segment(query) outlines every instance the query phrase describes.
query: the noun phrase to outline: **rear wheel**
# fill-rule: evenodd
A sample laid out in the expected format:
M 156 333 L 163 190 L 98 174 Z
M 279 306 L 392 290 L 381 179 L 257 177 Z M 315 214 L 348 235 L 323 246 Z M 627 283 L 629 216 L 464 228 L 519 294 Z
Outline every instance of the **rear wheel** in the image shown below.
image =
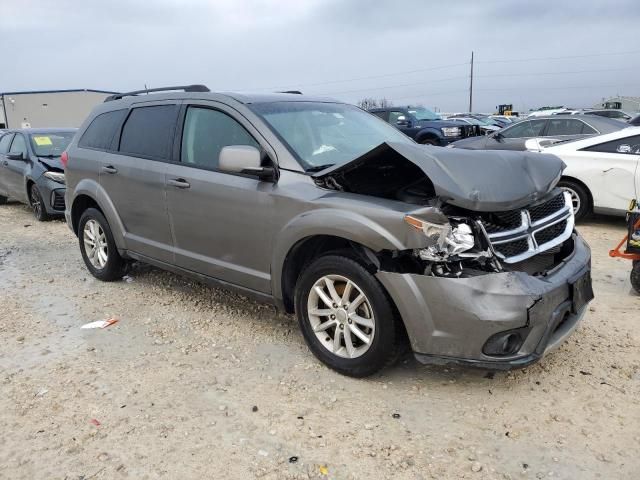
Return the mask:
M 126 272 L 127 263 L 119 254 L 108 223 L 103 214 L 98 209 L 88 208 L 81 216 L 78 228 L 78 237 L 82 256 L 85 264 L 93 276 L 103 281 L 112 281 L 120 279 Z
M 301 330 L 308 346 L 317 358 L 331 368 L 345 375 L 356 377 L 363 377 L 373 374 L 397 358 L 396 321 L 393 308 L 385 290 L 370 272 L 353 259 L 336 254 L 321 257 L 312 262 L 304 271 L 296 284 L 295 308 Z
M 3 205 L 7 203 L 8 198 L 3 196 L 0 196 L 0 205 Z
M 30 204 L 34 214 L 35 218 L 39 221 L 46 221 L 50 219 L 50 217 L 46 210 L 43 198 L 38 187 L 34 184 L 30 186 L 29 195 Z
M 591 213 L 591 203 L 589 194 L 586 188 L 580 184 L 569 180 L 561 180 L 558 184 L 558 186 L 568 192 L 571 196 L 575 217 L 576 221 L 582 220 Z

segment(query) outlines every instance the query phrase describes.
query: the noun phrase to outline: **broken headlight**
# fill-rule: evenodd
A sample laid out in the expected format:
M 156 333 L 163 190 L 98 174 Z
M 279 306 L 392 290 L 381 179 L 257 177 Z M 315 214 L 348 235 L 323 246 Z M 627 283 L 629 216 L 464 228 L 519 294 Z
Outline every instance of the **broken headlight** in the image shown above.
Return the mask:
M 447 261 L 451 256 L 464 257 L 475 257 L 482 255 L 477 253 L 464 254 L 476 247 L 476 238 L 470 225 L 463 221 L 456 221 L 454 224 L 450 223 L 438 224 L 422 220 L 412 216 L 406 215 L 404 220 L 410 225 L 418 230 L 422 231 L 427 238 L 433 243 L 425 248 L 416 251 L 418 255 L 422 260 L 433 261 Z

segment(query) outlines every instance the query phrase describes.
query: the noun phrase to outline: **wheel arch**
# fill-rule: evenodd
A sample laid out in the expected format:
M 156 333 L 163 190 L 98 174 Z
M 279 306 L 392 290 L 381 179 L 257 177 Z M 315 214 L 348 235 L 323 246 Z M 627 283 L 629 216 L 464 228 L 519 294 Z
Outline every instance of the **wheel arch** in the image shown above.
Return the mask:
M 83 212 L 88 208 L 96 208 L 104 215 L 108 222 L 118 250 L 126 250 L 124 238 L 125 228 L 118 214 L 114 205 L 103 188 L 95 181 L 88 179 L 82 179 L 74 189 L 70 208 L 72 227 L 75 234 L 78 235 L 78 227 L 80 218 Z
M 433 128 L 428 127 L 418 132 L 415 138 L 416 142 L 421 143 L 426 139 L 432 139 L 437 140 L 439 144 L 441 140 L 441 136 L 437 130 Z
M 593 211 L 594 206 L 594 202 L 593 195 L 590 188 L 586 184 L 586 183 L 579 179 L 575 177 L 568 175 L 564 175 L 560 178 L 559 182 L 566 181 L 575 183 L 579 185 L 584 188 L 587 193 L 589 202 L 590 211 Z

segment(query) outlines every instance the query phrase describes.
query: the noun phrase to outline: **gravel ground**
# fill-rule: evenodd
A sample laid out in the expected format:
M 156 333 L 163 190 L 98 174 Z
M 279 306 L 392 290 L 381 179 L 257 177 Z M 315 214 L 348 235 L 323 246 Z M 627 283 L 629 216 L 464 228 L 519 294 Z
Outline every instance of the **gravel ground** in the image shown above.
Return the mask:
M 625 232 L 621 219 L 596 218 L 580 227 L 593 248 L 595 301 L 580 328 L 562 347 L 531 368 L 493 375 L 482 370 L 421 366 L 410 358 L 372 378 L 359 380 L 342 377 L 318 363 L 305 346 L 294 317 L 278 314 L 274 308 L 143 265 L 135 266 L 128 281 L 106 284 L 91 278 L 82 262 L 76 240 L 62 221 L 38 224 L 22 204 L 0 206 L 0 457 L 0 479 L 144 479 L 239 478 L 292 479 L 304 478 L 503 479 L 513 478 L 610 479 L 640 479 L 640 336 L 638 329 L 640 297 L 632 292 L 629 282 L 630 262 L 607 258 L 607 251 Z M 102 330 L 80 330 L 82 323 L 118 317 L 119 323 Z

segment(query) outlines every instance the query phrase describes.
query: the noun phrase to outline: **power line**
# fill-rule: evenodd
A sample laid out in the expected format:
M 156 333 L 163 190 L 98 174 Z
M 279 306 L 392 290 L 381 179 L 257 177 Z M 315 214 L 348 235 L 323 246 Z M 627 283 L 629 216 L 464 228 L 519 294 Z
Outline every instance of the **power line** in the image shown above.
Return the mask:
M 316 93 L 319 95 L 338 95 L 342 94 L 364 92 L 381 90 L 414 86 L 427 86 L 433 83 L 470 78 L 466 75 L 430 80 L 427 82 L 416 82 L 383 86 L 379 87 L 372 87 L 339 91 L 322 92 Z M 480 75 L 474 74 L 474 78 L 489 78 L 512 77 L 522 77 L 541 76 L 552 75 L 550 76 L 569 74 L 576 74 L 606 72 L 636 70 L 632 66 L 627 68 L 609 69 L 600 69 L 571 71 L 549 72 L 536 72 L 516 74 L 498 74 Z
M 495 63 L 512 63 L 533 61 L 552 60 L 556 60 L 578 58 L 587 58 L 603 56 L 612 56 L 640 54 L 640 51 L 628 51 L 626 52 L 607 52 L 590 54 L 580 55 L 563 56 L 553 57 L 541 57 L 535 58 L 515 59 L 495 60 L 479 61 L 475 63 L 478 63 L 490 64 Z
M 297 88 L 303 88 L 345 83 L 357 81 L 377 79 L 432 71 L 442 70 L 469 65 L 467 61 L 464 63 L 459 63 L 411 70 L 401 71 L 392 73 L 366 76 L 337 80 L 333 80 L 306 84 L 301 83 L 249 89 L 242 89 L 239 91 L 258 90 L 281 90 Z M 475 61 L 476 64 L 512 63 L 549 60 L 559 60 L 577 58 L 588 58 L 606 56 L 615 56 L 640 54 L 640 50 L 636 51 L 614 52 L 606 52 L 589 54 L 551 57 L 536 57 L 516 59 L 503 59 L 479 61 Z

